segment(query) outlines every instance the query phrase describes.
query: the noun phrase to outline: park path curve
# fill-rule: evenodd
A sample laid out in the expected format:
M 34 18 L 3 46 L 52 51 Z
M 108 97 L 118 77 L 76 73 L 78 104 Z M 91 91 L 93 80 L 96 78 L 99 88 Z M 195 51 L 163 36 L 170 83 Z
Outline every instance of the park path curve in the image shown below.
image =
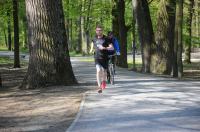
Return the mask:
M 120 68 L 117 68 L 116 83 L 115 85 L 108 85 L 107 89 L 101 94 L 98 94 L 96 90 L 91 91 L 86 94 L 84 99 L 82 102 L 80 110 L 76 118 L 70 127 L 65 132 L 200 132 L 200 81 L 181 81 L 176 79 L 159 77 L 151 75 L 148 75 L 137 73 Z M 80 83 L 87 83 L 93 85 L 95 84 L 95 68 L 93 62 L 90 63 L 86 62 L 81 62 L 77 59 L 72 59 L 72 63 L 74 68 L 75 73 Z

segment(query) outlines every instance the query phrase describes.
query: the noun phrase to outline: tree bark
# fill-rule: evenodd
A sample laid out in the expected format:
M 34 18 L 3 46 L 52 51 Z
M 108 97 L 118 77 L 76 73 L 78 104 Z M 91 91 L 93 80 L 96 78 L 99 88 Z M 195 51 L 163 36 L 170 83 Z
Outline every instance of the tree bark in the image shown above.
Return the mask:
M 19 31 L 18 16 L 18 0 L 13 0 L 13 15 L 14 29 L 14 68 L 19 68 L 20 66 L 19 50 Z
M 82 53 L 82 25 L 83 21 L 82 10 L 83 6 L 82 1 L 82 0 L 78 2 L 80 2 L 79 5 L 80 9 L 79 7 L 80 11 L 80 14 L 78 22 L 78 31 L 79 29 L 78 34 L 78 42 L 77 46 L 76 50 L 77 48 L 76 52 L 78 53 Z
M 23 81 L 22 87 L 27 88 L 35 88 L 42 87 L 50 85 L 69 85 L 77 83 L 77 82 L 73 73 L 69 55 L 67 39 L 65 27 L 64 22 L 64 16 L 62 4 L 62 0 L 26 0 L 26 12 L 28 24 L 28 40 L 30 48 L 30 54 L 28 71 Z
M 4 38 L 6 46 L 8 47 L 7 36 L 5 29 L 4 30 Z
M 112 30 L 114 34 L 114 35 L 118 40 L 119 38 L 119 25 L 118 18 L 119 16 L 118 9 L 119 11 L 118 6 L 119 8 L 118 3 L 117 1 L 119 0 L 112 0 L 112 4 L 113 2 L 112 7 Z
M 138 30 L 139 38 L 141 46 L 142 60 L 143 62 L 142 67 L 142 71 L 148 73 L 150 72 L 151 53 L 151 45 L 153 45 L 154 41 L 154 35 L 153 30 L 152 23 L 151 19 L 148 5 L 147 0 L 132 0 L 135 16 L 136 21 L 138 26 Z
M 26 17 L 25 15 L 23 18 L 23 27 L 24 35 L 23 46 L 24 48 L 28 48 L 27 37 L 27 33 L 28 27 Z
M 118 8 L 119 10 L 119 16 L 121 17 L 118 17 L 119 29 L 120 50 L 121 53 L 119 57 L 118 66 L 125 68 L 129 67 L 128 66 L 127 61 L 127 32 L 128 30 L 125 24 L 125 16 L 124 18 L 125 10 L 125 1 L 123 0 L 119 0 Z
M 175 32 L 175 45 L 176 45 L 178 46 L 174 46 L 178 48 L 174 50 L 178 51 L 177 52 L 177 65 L 178 73 L 174 73 L 173 75 L 175 78 L 178 74 L 178 76 L 180 79 L 183 75 L 183 71 L 182 56 L 182 31 L 183 15 L 183 0 L 177 0 L 176 5 L 176 17 Z
M 93 3 L 93 0 L 89 0 L 88 8 L 86 22 L 86 31 L 85 29 L 86 33 L 85 32 L 86 36 L 86 41 L 87 45 L 86 43 L 87 47 L 87 55 L 89 53 L 90 41 L 90 21 L 91 11 Z
M 191 44 L 192 36 L 192 20 L 193 14 L 194 0 L 187 0 L 187 6 L 188 4 L 187 9 L 186 24 L 186 29 L 187 33 L 186 31 L 187 34 L 185 44 L 185 56 L 184 61 L 187 63 L 191 63 L 191 48 L 192 42 Z
M 174 36 L 175 15 L 175 1 L 173 0 L 161 0 L 160 2 L 160 6 L 158 14 L 157 24 L 156 37 L 155 35 L 156 45 L 154 46 L 156 51 L 156 52 L 154 55 L 154 59 L 152 68 L 154 73 L 171 75 L 173 64 L 173 58 Z

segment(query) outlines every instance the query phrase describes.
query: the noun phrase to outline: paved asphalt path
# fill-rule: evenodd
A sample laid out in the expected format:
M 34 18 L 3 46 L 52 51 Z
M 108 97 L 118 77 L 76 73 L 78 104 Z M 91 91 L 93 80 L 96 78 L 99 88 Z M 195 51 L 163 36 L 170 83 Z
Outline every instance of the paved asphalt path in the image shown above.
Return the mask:
M 181 81 L 176 79 L 159 77 L 137 73 L 124 69 L 118 68 L 117 72 L 115 85 L 110 85 L 104 90 L 102 94 L 98 94 L 94 87 L 93 91 L 86 93 L 85 97 L 81 105 L 80 110 L 71 126 L 65 132 L 200 132 L 200 81 Z M 95 68 L 93 63 L 83 62 L 78 61 L 78 59 L 72 59 L 72 61 L 75 73 L 80 83 L 88 83 L 89 86 L 95 85 Z
M 80 84 L 83 83 L 94 88 L 94 90 L 86 94 L 81 104 L 80 110 L 76 118 L 66 132 L 200 132 L 200 81 L 182 81 L 170 78 L 157 77 L 152 75 L 147 75 L 125 70 L 118 67 L 117 72 L 115 85 L 110 85 L 104 90 L 102 94 L 98 94 L 95 88 L 95 70 L 94 63 L 81 62 L 76 58 L 72 58 L 73 69 Z

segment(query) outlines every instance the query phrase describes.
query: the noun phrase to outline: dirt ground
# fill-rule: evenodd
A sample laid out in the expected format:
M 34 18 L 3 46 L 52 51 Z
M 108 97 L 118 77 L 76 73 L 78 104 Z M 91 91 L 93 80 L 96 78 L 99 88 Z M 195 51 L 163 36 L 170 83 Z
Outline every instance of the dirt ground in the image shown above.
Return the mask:
M 0 72 L 3 80 L 3 88 L 0 88 L 0 132 L 43 132 L 65 132 L 74 119 L 78 111 L 83 95 L 88 89 L 84 89 L 79 86 L 56 86 L 44 88 L 33 90 L 24 90 L 18 89 L 17 85 L 19 85 L 23 78 L 26 72 L 27 67 L 20 68 L 15 70 L 8 68 L 10 66 L 3 66 L 3 69 L 1 64 Z

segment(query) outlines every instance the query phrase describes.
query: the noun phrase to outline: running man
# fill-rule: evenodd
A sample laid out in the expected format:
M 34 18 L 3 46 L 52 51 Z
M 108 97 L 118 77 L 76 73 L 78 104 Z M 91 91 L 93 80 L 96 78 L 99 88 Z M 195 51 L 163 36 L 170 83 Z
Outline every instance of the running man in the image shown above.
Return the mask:
M 98 93 L 102 93 L 102 90 L 106 88 L 107 73 L 108 61 L 108 50 L 112 50 L 114 49 L 112 44 L 111 40 L 104 35 L 103 34 L 103 28 L 99 25 L 97 25 L 96 28 L 96 35 L 92 42 L 91 47 L 90 53 L 92 53 L 93 50 L 94 52 L 94 56 L 96 68 L 96 76 L 98 87 Z

